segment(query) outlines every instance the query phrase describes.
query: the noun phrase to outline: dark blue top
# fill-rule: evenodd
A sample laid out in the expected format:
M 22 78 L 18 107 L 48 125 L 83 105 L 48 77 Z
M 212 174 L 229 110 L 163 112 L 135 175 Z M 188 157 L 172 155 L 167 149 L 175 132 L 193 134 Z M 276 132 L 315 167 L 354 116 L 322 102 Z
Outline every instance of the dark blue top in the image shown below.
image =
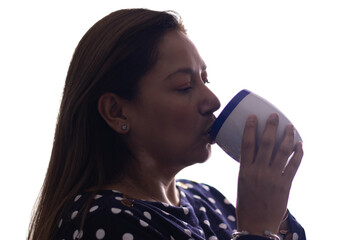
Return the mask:
M 75 239 L 107 239 L 130 240 L 146 239 L 147 240 L 173 239 L 180 240 L 198 239 L 221 240 L 230 240 L 233 231 L 236 231 L 236 221 L 235 208 L 221 193 L 211 186 L 187 180 L 177 180 L 177 187 L 180 191 L 181 195 L 181 200 L 179 208 L 164 203 L 147 201 L 129 198 L 120 192 L 108 190 L 100 191 L 91 202 L 84 223 L 82 230 L 80 230 L 81 220 L 83 214 L 81 210 L 91 193 L 86 193 L 75 197 L 72 205 L 58 224 L 58 231 L 55 239 L 64 239 L 68 240 Z M 296 235 L 294 239 L 305 240 L 305 234 L 303 228 L 298 224 L 291 214 L 289 218 L 291 230 Z

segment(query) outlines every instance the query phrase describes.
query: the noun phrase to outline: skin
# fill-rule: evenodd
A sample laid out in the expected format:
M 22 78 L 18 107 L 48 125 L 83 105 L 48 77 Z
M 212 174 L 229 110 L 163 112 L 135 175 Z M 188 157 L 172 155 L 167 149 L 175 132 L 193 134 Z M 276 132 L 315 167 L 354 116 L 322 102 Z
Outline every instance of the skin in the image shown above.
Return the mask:
M 107 189 L 115 189 L 131 197 L 151 201 L 159 201 L 178 206 L 180 202 L 180 198 L 175 181 L 175 175 L 185 167 L 206 161 L 209 157 L 211 152 L 211 144 L 208 132 L 215 118 L 213 114 L 220 106 L 219 99 L 206 87 L 207 79 L 206 66 L 194 45 L 185 34 L 178 31 L 171 31 L 164 36 L 159 46 L 159 58 L 154 67 L 140 80 L 138 97 L 131 101 L 126 101 L 111 93 L 106 93 L 99 99 L 98 108 L 100 113 L 111 128 L 122 135 L 135 155 L 136 159 L 126 172 L 126 176 L 119 182 L 103 187 Z M 296 144 L 295 152 L 288 166 L 284 169 L 286 161 L 293 151 L 294 131 L 293 126 L 288 126 L 278 152 L 272 160 L 273 150 L 278 122 L 278 116 L 274 114 L 268 119 L 260 145 L 256 148 L 256 131 L 257 121 L 256 116 L 250 116 L 245 127 L 242 145 L 242 154 L 238 182 L 237 215 L 238 231 L 245 230 L 253 234 L 262 235 L 264 231 L 278 232 L 280 224 L 287 207 L 287 202 L 292 181 L 302 158 L 302 148 L 301 143 Z M 286 228 L 286 221 L 281 227 Z M 124 124 L 127 128 L 123 129 Z

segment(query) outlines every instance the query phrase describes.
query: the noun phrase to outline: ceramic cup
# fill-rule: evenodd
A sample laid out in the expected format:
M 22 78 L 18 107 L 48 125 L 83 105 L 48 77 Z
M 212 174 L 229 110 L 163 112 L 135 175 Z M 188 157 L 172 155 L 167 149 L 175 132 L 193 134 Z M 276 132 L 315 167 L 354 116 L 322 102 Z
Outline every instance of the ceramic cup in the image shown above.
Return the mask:
M 243 132 L 247 118 L 250 114 L 254 114 L 258 117 L 257 137 L 258 145 L 264 130 L 266 122 L 270 114 L 275 113 L 279 114 L 279 124 L 276 136 L 276 141 L 274 151 L 277 151 L 279 145 L 283 138 L 285 129 L 286 126 L 291 123 L 282 112 L 266 100 L 259 96 L 247 90 L 242 90 L 228 103 L 215 121 L 210 132 L 211 138 L 230 156 L 237 161 L 240 161 L 241 145 Z M 295 130 L 294 147 L 297 142 L 302 140 L 298 132 Z

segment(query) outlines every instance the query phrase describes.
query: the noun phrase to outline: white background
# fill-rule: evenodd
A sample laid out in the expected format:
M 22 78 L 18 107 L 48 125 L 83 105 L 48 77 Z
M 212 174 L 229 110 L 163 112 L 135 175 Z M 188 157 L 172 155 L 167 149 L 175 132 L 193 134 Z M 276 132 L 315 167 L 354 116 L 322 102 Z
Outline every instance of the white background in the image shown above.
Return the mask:
M 210 87 L 220 99 L 223 107 L 239 90 L 246 88 L 264 97 L 284 112 L 297 128 L 303 138 L 305 154 L 302 164 L 294 181 L 289 201 L 289 208 L 306 230 L 308 239 L 360 239 L 358 232 L 360 211 L 359 143 L 360 127 L 359 98 L 360 62 L 360 1 L 339 0 L 265 1 L 211 1 L 207 0 L 189 1 L 60 1 L 56 2 L 24 1 L 0 2 L 0 114 L 0 239 L 25 239 L 32 207 L 42 183 L 50 155 L 55 124 L 65 77 L 72 54 L 80 38 L 95 22 L 109 13 L 121 8 L 144 7 L 156 10 L 175 10 L 182 15 L 189 36 L 194 42 L 208 66 Z M 214 145 L 212 158 L 206 163 L 185 169 L 178 177 L 209 183 L 219 189 L 234 203 L 238 164 Z

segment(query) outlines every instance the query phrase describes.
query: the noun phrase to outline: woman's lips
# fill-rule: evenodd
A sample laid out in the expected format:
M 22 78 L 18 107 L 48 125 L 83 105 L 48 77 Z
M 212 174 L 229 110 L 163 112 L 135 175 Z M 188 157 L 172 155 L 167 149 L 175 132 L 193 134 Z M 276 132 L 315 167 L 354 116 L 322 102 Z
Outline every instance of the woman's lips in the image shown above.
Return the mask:
M 210 134 L 212 130 L 212 125 L 213 127 L 214 120 L 213 120 L 208 128 L 206 132 L 206 134 L 209 139 L 209 143 L 214 144 L 215 143 L 215 139 L 212 139 L 211 134 Z
M 209 143 L 211 144 L 215 144 L 215 139 L 212 138 L 210 134 L 211 133 L 208 133 Z

